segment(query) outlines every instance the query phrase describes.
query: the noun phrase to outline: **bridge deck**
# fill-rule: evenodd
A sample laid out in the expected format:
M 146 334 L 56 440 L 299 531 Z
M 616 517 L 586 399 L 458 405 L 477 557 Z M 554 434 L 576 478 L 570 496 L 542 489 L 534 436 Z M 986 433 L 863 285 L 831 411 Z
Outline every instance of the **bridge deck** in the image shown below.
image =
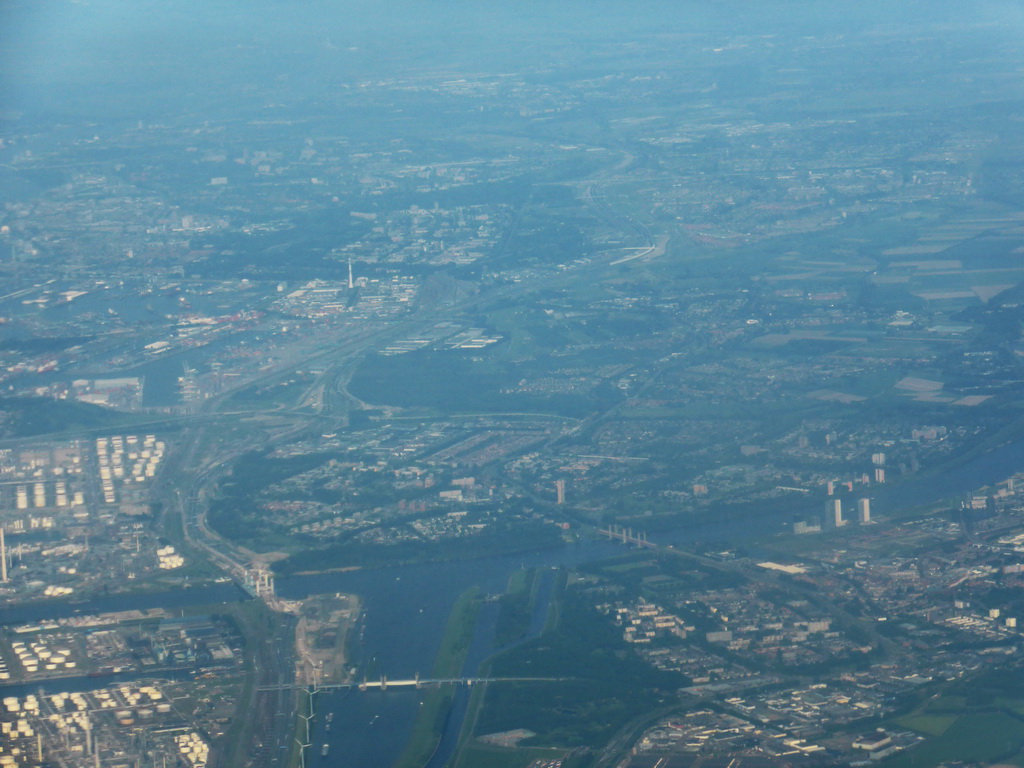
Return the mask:
M 443 685 L 472 685 L 488 683 L 521 682 L 553 682 L 566 680 L 566 678 L 530 677 L 467 677 L 465 678 L 419 678 L 390 680 L 386 678 L 357 682 L 324 684 L 316 687 L 315 690 L 348 690 L 355 689 L 359 690 L 378 689 L 386 690 L 393 687 L 421 687 Z M 273 686 L 261 686 L 256 690 L 263 691 L 302 690 L 309 690 L 309 686 L 292 684 Z

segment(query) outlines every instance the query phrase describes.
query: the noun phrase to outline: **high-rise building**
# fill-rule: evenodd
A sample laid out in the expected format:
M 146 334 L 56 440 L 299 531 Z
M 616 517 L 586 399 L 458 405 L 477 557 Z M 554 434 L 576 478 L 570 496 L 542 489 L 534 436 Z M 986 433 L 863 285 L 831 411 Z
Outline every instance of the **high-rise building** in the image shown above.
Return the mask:
M 825 523 L 827 527 L 833 527 L 838 528 L 844 526 L 847 522 L 843 519 L 842 510 L 842 502 L 839 498 L 827 502 L 826 506 Z
M 565 483 L 564 479 L 560 479 L 556 481 L 556 486 L 557 504 L 561 505 L 565 503 Z
M 870 513 L 870 500 L 867 498 L 862 498 L 857 500 L 858 519 L 859 523 L 863 525 L 871 522 Z
M 885 470 L 881 468 L 876 468 L 874 472 L 875 478 L 875 482 L 880 483 L 885 483 Z

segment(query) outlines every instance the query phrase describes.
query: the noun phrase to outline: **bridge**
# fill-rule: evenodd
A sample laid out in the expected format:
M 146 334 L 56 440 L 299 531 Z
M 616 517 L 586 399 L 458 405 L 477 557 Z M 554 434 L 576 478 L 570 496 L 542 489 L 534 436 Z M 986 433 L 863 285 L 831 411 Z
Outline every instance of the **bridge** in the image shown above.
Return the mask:
M 358 682 L 320 684 L 313 689 L 314 692 L 329 690 L 378 690 L 385 691 L 391 688 L 413 688 L 432 687 L 444 685 L 471 685 L 493 683 L 530 682 L 555 682 L 567 680 L 569 678 L 535 677 L 474 677 L 452 678 L 422 678 L 417 674 L 414 678 L 389 680 L 385 675 L 378 680 L 366 680 Z M 258 691 L 310 690 L 309 686 L 294 684 L 258 687 Z
M 620 541 L 627 544 L 632 544 L 639 547 L 653 549 L 659 549 L 658 545 L 652 542 L 648 541 L 646 531 L 638 531 L 634 534 L 633 529 L 610 524 L 607 529 L 599 529 L 598 533 L 607 536 L 609 540 Z

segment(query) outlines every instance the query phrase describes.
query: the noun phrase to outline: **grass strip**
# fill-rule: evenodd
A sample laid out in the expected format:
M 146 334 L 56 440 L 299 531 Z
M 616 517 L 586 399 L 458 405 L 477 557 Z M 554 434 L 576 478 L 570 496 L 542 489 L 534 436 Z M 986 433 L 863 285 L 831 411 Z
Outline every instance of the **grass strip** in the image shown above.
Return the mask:
M 433 666 L 431 678 L 454 678 L 460 675 L 469 649 L 481 603 L 479 589 L 474 587 L 461 594 L 453 607 Z M 420 768 L 428 762 L 438 744 L 453 701 L 453 692 L 449 686 L 429 689 L 426 693 L 420 711 L 414 724 L 409 743 L 396 763 L 394 768 Z

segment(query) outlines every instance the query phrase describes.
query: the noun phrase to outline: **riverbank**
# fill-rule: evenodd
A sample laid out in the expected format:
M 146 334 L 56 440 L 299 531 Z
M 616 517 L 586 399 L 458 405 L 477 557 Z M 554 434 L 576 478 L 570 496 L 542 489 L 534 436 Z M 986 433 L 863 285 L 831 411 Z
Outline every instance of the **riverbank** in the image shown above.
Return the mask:
M 431 674 L 435 678 L 451 678 L 458 677 L 463 668 L 469 650 L 481 605 L 480 588 L 473 587 L 462 593 L 452 609 Z M 407 746 L 394 768 L 421 768 L 426 765 L 437 748 L 454 699 L 453 691 L 447 686 L 430 689 L 424 697 Z
M 347 643 L 350 633 L 358 618 L 361 604 L 358 596 L 336 594 L 315 596 L 303 600 L 298 607 L 298 620 L 296 628 L 296 682 L 305 686 L 317 686 L 346 682 L 350 677 L 347 666 Z
M 331 568 L 316 570 L 309 570 L 297 571 L 292 575 L 299 576 L 321 575 L 335 573 L 344 573 L 361 570 L 364 566 L 346 566 L 344 567 Z

